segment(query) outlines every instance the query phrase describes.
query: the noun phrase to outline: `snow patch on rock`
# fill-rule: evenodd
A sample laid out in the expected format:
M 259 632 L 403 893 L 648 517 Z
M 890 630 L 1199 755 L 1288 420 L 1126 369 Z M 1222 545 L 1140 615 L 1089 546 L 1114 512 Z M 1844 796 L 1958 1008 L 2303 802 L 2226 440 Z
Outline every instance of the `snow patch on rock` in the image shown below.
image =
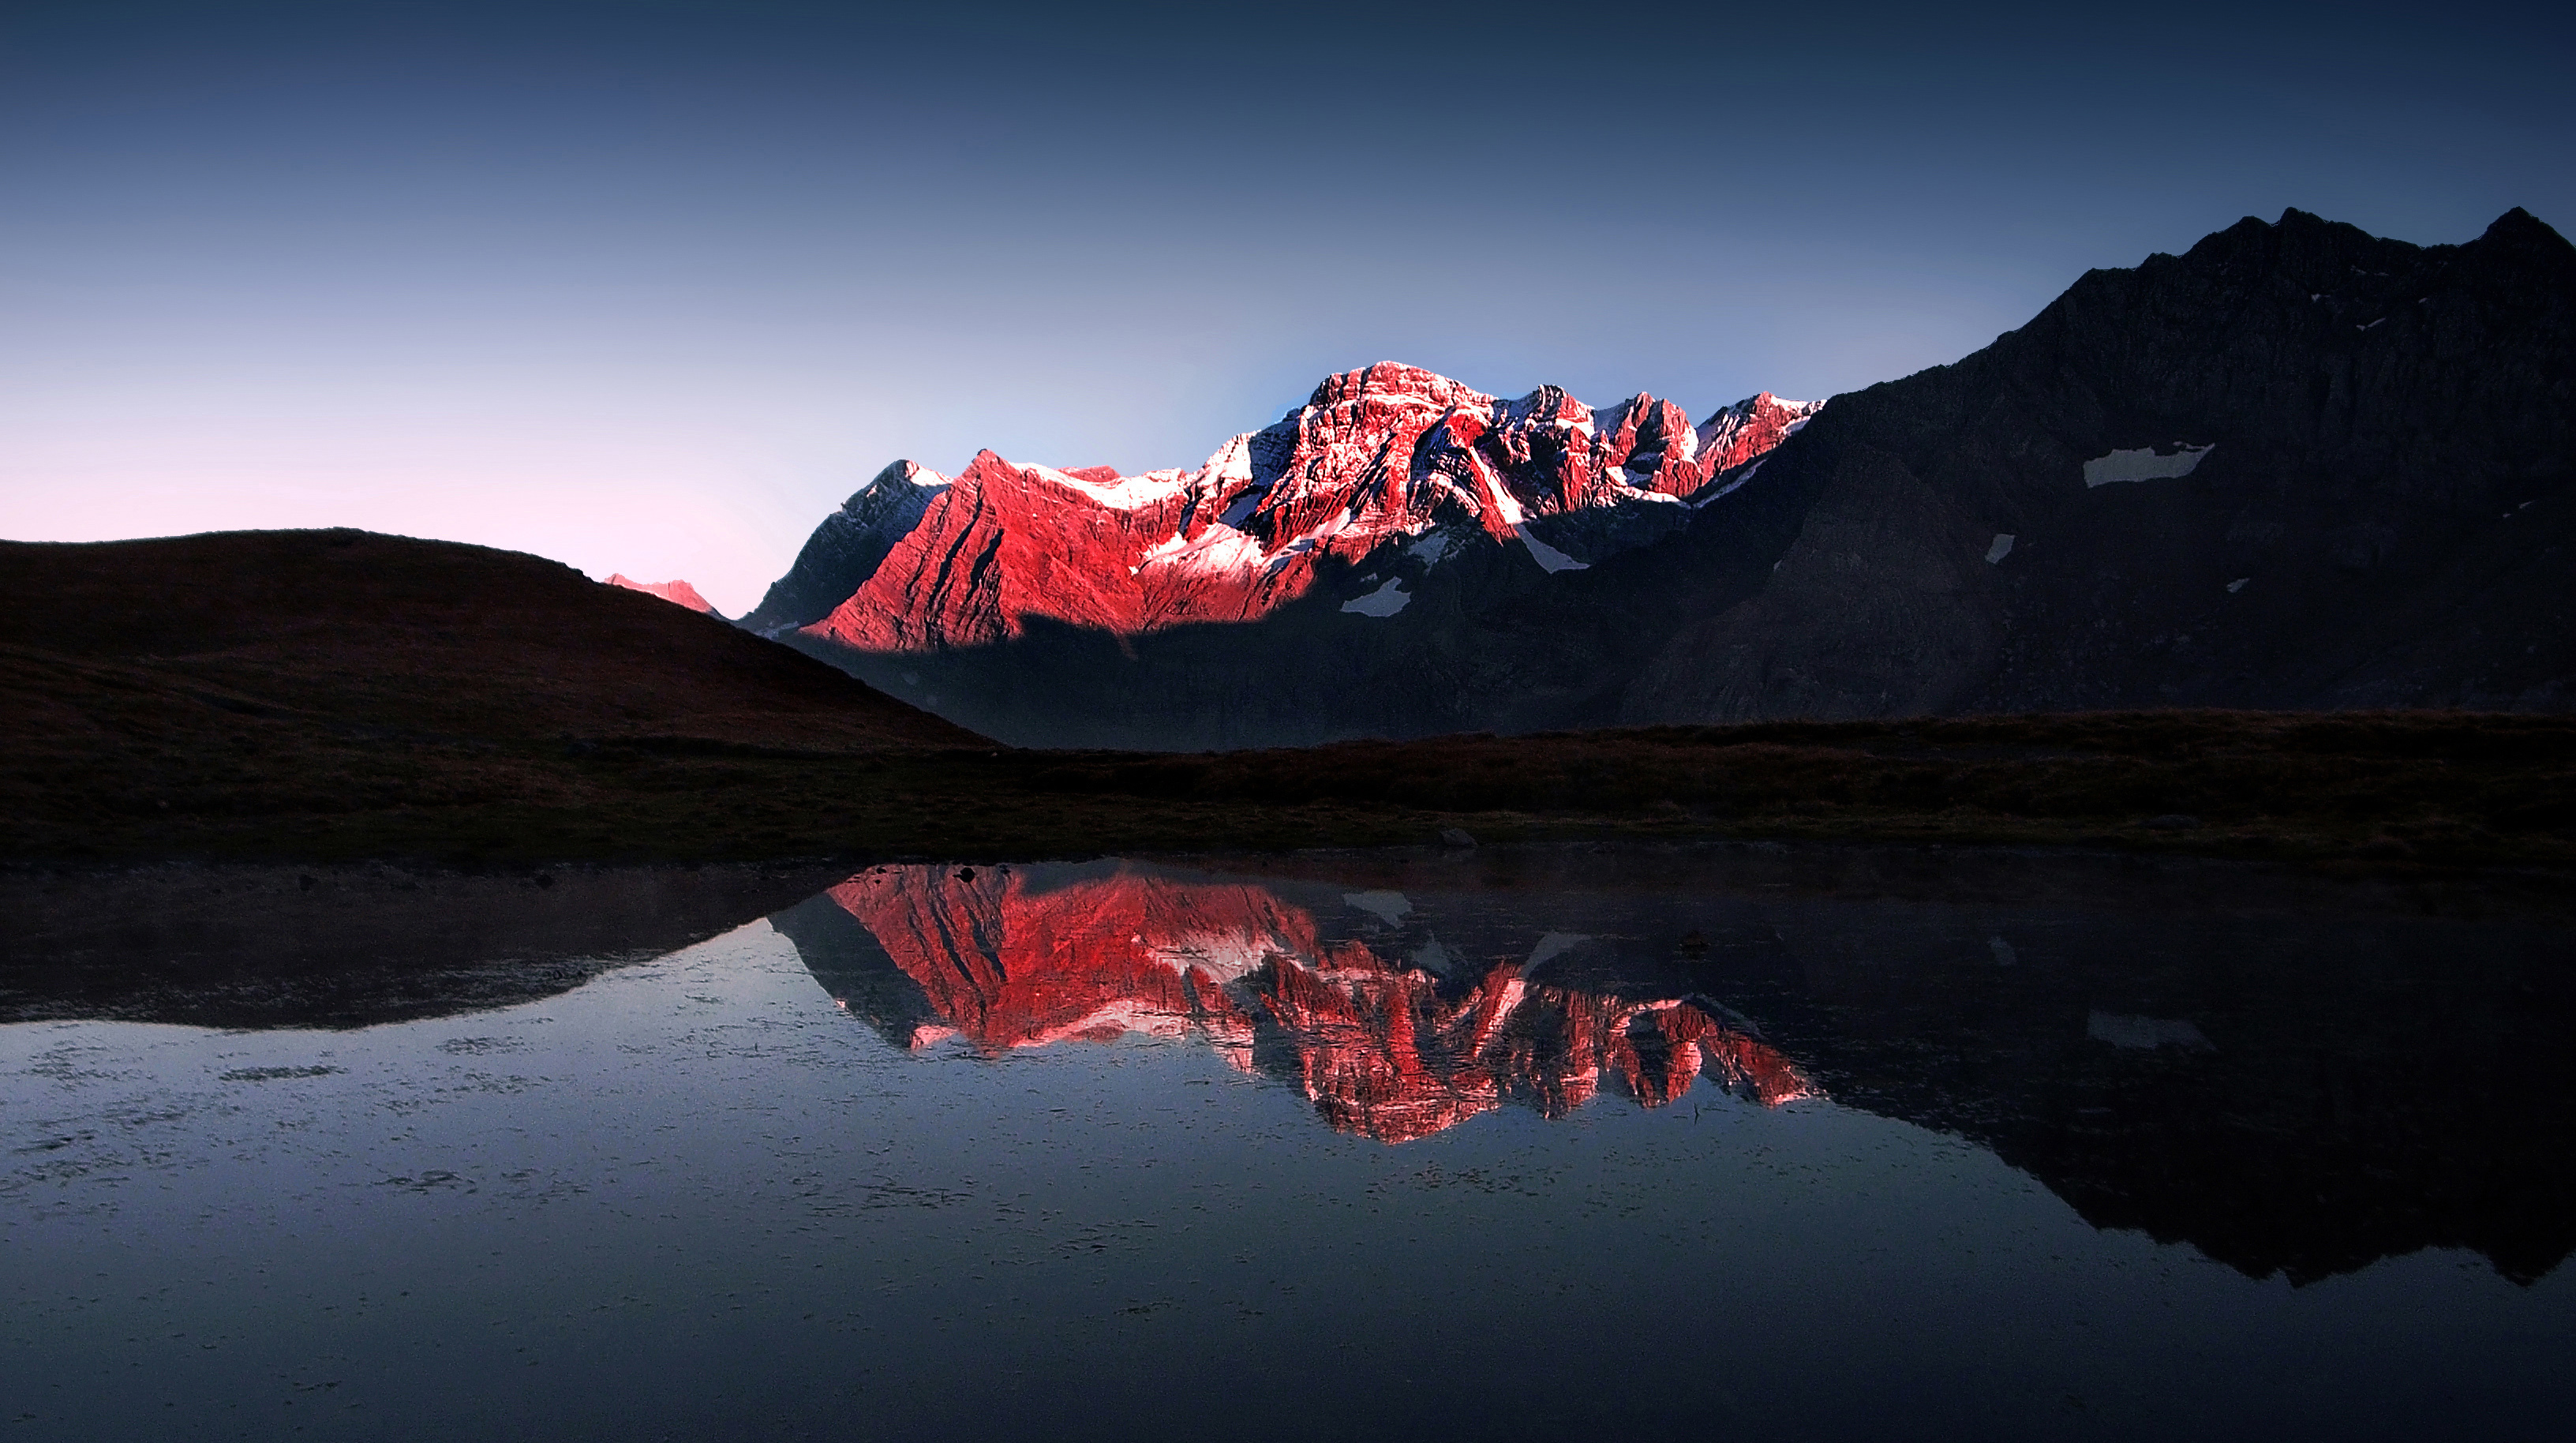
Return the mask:
M 2107 484 L 2178 478 L 2189 475 L 2213 448 L 2213 444 L 2200 446 L 2180 445 L 2172 453 L 2160 455 L 2155 448 L 2116 450 L 2084 463 L 2083 473 L 2087 489 Z
M 1211 931 L 1186 934 L 1171 939 L 1136 939 L 1149 955 L 1183 975 L 1193 968 L 1204 970 L 1220 982 L 1233 982 L 1257 970 L 1274 955 L 1291 955 L 1292 947 L 1276 935 L 1260 935 L 1247 931 Z
M 1376 890 L 1367 892 L 1345 893 L 1341 897 L 1345 904 L 1377 916 L 1390 926 L 1401 925 L 1402 919 L 1413 910 L 1408 898 L 1399 891 L 1387 890 Z
M 1514 528 L 1529 553 L 1544 570 L 1552 574 L 1565 571 L 1588 569 L 1589 564 L 1578 560 L 1544 543 L 1531 534 L 1526 524 Z
M 1081 493 L 1105 507 L 1131 511 L 1172 499 L 1182 491 L 1182 473 L 1177 470 L 1162 470 L 1131 477 L 1119 477 L 1112 481 L 1095 480 L 1040 465 L 1030 465 L 1023 468 L 1028 474 Z
M 1410 603 L 1411 596 L 1400 589 L 1400 580 L 1391 578 L 1373 591 L 1344 603 L 1340 611 L 1378 618 L 1390 617 L 1402 611 Z

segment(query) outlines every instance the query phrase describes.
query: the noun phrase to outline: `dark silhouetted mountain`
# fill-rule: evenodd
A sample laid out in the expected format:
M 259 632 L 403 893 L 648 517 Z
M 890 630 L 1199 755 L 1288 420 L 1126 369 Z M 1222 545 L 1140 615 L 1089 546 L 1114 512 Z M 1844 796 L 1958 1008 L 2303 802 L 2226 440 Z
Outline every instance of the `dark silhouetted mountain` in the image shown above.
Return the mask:
M 2026 326 L 1957 364 L 1837 398 L 1728 507 L 1712 509 L 1682 545 L 1716 568 L 1759 567 L 1741 599 L 1678 627 L 1621 698 L 1620 718 L 1644 721 L 2205 705 L 2266 708 L 2452 706 L 2491 710 L 2563 710 L 2576 704 L 2576 565 L 2576 406 L 2576 247 L 2517 209 L 2467 245 L 2417 248 L 2292 210 L 2273 225 L 2249 218 L 2178 256 L 2089 274 Z

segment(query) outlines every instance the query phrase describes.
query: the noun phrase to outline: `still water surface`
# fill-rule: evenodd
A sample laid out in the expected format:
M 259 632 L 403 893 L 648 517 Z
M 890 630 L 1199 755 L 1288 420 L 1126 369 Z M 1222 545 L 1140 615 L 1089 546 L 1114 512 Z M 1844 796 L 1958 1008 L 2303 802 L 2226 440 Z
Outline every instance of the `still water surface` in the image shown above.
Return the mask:
M 944 1438 L 1026 1428 L 1074 1438 L 2042 1437 L 2558 1437 L 2576 1409 L 2568 952 L 2563 921 L 2490 899 L 2086 859 L 1775 856 L 1742 851 L 1651 856 L 1371 854 L 1150 865 L 884 867 L 661 956 L 507 957 L 536 996 L 459 979 L 450 1011 L 415 986 L 373 1001 L 225 973 L 218 998 L 166 964 L 149 990 L 104 996 L 92 970 L 49 997 L 43 957 L 13 959 L 0 1062 L 0 1415 L 12 1437 Z

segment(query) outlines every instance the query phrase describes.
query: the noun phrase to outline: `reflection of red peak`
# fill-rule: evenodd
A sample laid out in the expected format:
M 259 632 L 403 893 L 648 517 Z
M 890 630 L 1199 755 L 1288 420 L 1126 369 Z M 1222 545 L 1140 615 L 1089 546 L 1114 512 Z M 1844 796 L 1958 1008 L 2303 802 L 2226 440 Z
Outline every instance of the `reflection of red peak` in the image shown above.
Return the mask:
M 700 595 L 688 581 L 680 580 L 658 583 L 651 583 L 634 580 L 621 574 L 613 574 L 605 584 L 646 593 L 702 613 L 715 614 L 715 608 Z
M 1506 401 L 1418 368 L 1387 363 L 1326 378 L 1301 409 L 1265 431 L 1236 436 L 1199 467 L 1122 476 L 1107 466 L 1064 471 L 981 453 L 953 480 L 914 468 L 907 476 L 926 495 L 920 510 L 893 508 L 883 562 L 807 634 L 861 650 L 899 653 L 1017 638 L 1032 617 L 1129 636 L 1188 623 L 1253 621 L 1307 593 L 1326 558 L 1356 564 L 1386 543 L 1409 540 L 1429 566 L 1460 545 L 1525 546 L 1530 560 L 1552 572 L 1587 564 L 1528 533 L 1534 519 L 1630 505 L 1669 505 L 1701 493 L 1725 471 L 1766 453 L 1817 408 L 1760 394 L 1694 428 L 1678 405 L 1645 395 L 1595 410 L 1550 387 Z
M 1822 406 L 1823 402 L 1805 403 L 1782 400 L 1766 391 L 1715 413 L 1697 429 L 1701 458 L 1712 476 L 1745 464 L 1768 453 L 1801 428 Z
M 1321 945 L 1313 916 L 1253 884 L 1183 882 L 1125 869 L 1048 889 L 1031 888 L 1021 872 L 897 865 L 857 876 L 829 893 L 921 988 L 943 1022 L 915 1030 L 915 1047 L 956 1036 L 985 1051 L 1136 1033 L 1174 1037 L 1196 1029 L 1240 1069 L 1250 1071 L 1262 1017 L 1284 1034 L 1306 1093 L 1332 1126 L 1394 1143 L 1424 1137 L 1513 1099 L 1560 1117 L 1608 1084 L 1652 1107 L 1678 1099 L 1701 1074 L 1770 1106 L 1809 1094 L 1809 1084 L 1786 1058 L 1685 1000 L 1635 1002 L 1528 981 L 1525 966 L 1501 964 L 1462 996 L 1444 998 L 1430 973 L 1389 963 L 1360 942 Z
M 1192 973 L 1210 979 L 1197 990 L 1210 992 L 1256 968 L 1272 953 L 1313 950 L 1312 919 L 1254 886 L 1188 884 L 1127 872 L 1034 892 L 1020 872 L 909 866 L 877 869 L 831 890 L 834 901 L 865 925 L 957 1034 L 989 1052 L 1080 1037 L 1113 1037 L 1129 1031 L 1176 1036 L 1194 1022 Z

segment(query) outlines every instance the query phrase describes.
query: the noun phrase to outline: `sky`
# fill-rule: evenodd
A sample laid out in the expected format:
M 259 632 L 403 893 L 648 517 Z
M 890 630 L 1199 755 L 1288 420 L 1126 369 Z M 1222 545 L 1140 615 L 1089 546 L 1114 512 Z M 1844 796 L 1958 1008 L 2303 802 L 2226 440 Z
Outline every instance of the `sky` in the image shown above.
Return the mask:
M 2179 250 L 2242 217 L 2297 207 L 2416 243 L 2467 241 L 2512 205 L 2576 228 L 2576 18 L 2504 6 L 2038 6 L 1043 5 L 946 0 L 912 10 L 760 0 L 526 0 L 511 4 L 11 2 L 0 8 L 0 538 L 81 541 L 230 529 L 340 525 L 528 550 L 603 576 L 688 579 L 729 615 L 749 609 L 821 518 L 892 459 L 956 471 L 980 448 L 1055 466 L 1184 467 L 1295 406 L 1328 373 L 1399 359 L 1508 396 L 1551 382 L 1598 406 L 1646 390 L 1704 414 L 1760 390 L 1812 399 L 1957 359 L 2026 320 L 2086 270 Z

